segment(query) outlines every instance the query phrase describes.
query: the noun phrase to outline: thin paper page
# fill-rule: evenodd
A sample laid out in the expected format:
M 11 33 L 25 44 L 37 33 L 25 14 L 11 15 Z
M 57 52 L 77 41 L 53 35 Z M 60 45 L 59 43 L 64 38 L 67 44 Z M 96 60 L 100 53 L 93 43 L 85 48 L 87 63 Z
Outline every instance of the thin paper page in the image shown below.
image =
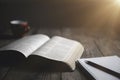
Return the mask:
M 118 78 L 107 73 L 98 69 L 91 66 L 85 63 L 85 60 L 91 61 L 103 66 L 119 73 L 120 73 L 120 58 L 116 56 L 110 56 L 108 57 L 93 58 L 85 59 L 80 59 L 79 61 L 85 68 L 89 73 L 90 71 L 90 75 L 91 73 L 92 75 L 96 80 L 120 80 L 120 79 L 118 79 Z
M 68 39 L 56 36 L 57 37 L 54 37 L 44 45 L 32 54 L 37 55 L 38 55 L 52 59 L 59 60 L 59 61 L 63 61 L 71 55 L 73 54 L 73 52 L 78 48 L 76 47 L 80 44 L 78 42 Z
M 49 37 L 45 35 L 39 34 L 38 35 L 28 36 L 20 39 L 12 43 L 7 46 L 6 46 L 1 49 L 0 50 L 16 50 L 22 53 L 27 57 L 28 56 L 38 48 L 43 45 L 43 44 L 49 40 Z

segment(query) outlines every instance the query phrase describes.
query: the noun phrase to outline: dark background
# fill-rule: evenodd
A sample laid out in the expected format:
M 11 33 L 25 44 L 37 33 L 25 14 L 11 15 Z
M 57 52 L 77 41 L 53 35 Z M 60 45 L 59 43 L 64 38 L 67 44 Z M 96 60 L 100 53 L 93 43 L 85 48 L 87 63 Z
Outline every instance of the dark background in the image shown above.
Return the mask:
M 9 22 L 12 20 L 18 19 L 20 20 L 24 20 L 28 21 L 30 26 L 33 27 L 44 27 L 48 28 L 63 27 L 79 28 L 79 29 L 83 28 L 84 31 L 90 33 L 88 32 L 92 32 L 94 34 L 95 32 L 99 33 L 110 34 L 111 36 L 113 35 L 117 35 L 120 33 L 119 24 L 119 16 L 118 14 L 117 16 L 115 12 L 116 8 L 115 6 L 111 6 L 111 4 L 110 0 L 0 0 L 0 32 L 2 33 L 4 32 L 10 27 Z

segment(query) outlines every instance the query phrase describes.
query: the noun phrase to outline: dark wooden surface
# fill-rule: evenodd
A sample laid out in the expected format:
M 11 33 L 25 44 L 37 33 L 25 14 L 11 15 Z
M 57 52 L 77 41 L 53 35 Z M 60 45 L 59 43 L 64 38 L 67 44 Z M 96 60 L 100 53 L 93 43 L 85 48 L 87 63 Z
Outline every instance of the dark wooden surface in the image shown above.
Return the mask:
M 72 39 L 76 40 L 81 42 L 85 48 L 85 50 L 81 58 L 96 57 L 105 56 L 116 55 L 120 56 L 120 43 L 119 39 L 117 39 L 112 36 L 113 37 L 104 36 L 104 34 L 100 33 L 91 33 L 86 31 L 86 33 L 83 29 L 77 28 L 64 27 L 48 28 L 47 27 L 41 28 L 34 28 L 32 27 L 30 32 L 26 35 L 39 34 L 45 34 L 51 37 L 55 35 L 61 36 Z M 75 71 L 71 72 L 32 72 L 20 70 L 17 70 L 16 67 L 0 67 L 0 80 L 89 80 L 89 78 L 83 74 L 84 73 L 80 71 L 79 68 L 76 68 Z M 10 43 L 16 39 L 8 37 L 6 34 L 6 38 L 4 34 L 4 38 L 3 36 L 0 36 L 0 47 L 4 46 Z

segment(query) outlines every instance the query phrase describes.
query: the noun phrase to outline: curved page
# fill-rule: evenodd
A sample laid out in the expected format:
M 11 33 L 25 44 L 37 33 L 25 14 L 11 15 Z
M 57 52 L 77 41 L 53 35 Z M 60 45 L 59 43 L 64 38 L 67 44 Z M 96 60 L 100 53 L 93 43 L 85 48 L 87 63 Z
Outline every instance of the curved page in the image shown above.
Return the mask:
M 1 49 L 0 50 L 0 51 L 4 51 L 11 50 L 20 52 L 26 57 L 27 57 L 33 52 L 40 47 L 46 42 L 49 40 L 49 37 L 45 35 L 41 34 L 36 34 L 38 35 L 27 36 L 20 39 L 6 46 Z
M 71 67 L 73 71 L 75 68 L 75 61 L 82 55 L 83 51 L 84 50 L 82 45 L 78 42 L 70 39 L 63 38 L 63 37 L 56 36 L 52 38 L 50 39 L 52 40 L 50 40 L 41 47 L 38 49 L 33 53 L 31 54 L 34 55 L 40 56 L 57 61 L 59 61 L 63 62 Z

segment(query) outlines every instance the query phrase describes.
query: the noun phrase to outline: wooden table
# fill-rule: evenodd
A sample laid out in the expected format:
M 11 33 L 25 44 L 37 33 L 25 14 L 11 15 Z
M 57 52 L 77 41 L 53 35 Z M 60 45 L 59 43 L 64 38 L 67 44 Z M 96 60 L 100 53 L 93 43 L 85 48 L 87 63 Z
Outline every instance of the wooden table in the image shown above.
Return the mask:
M 101 33 L 99 34 L 95 34 L 97 33 L 92 34 L 88 32 L 84 32 L 82 29 L 76 28 L 63 27 L 49 28 L 45 27 L 43 28 L 32 28 L 30 32 L 26 35 L 39 34 L 45 34 L 51 37 L 55 35 L 57 35 L 72 39 L 76 40 L 81 42 L 85 48 L 85 50 L 81 58 L 96 57 L 105 56 L 116 55 L 120 56 L 120 41 L 118 39 L 114 39 L 110 37 L 105 36 Z M 75 71 L 71 72 L 33 72 L 17 70 L 16 67 L 0 67 L 0 80 L 89 80 L 87 76 L 83 74 L 83 72 L 78 69 L 80 68 L 76 68 Z M 1 47 L 10 43 L 17 39 L 11 38 L 3 37 L 1 38 L 0 39 L 0 47 Z M 101 36 L 102 35 L 104 36 Z

